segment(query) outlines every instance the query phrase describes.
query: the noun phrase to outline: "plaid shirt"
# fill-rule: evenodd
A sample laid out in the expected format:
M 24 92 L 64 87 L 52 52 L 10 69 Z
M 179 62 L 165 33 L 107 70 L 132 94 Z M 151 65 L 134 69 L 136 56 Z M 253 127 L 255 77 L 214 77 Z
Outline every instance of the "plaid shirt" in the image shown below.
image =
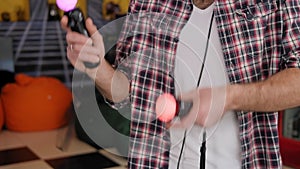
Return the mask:
M 164 92 L 174 93 L 174 63 L 179 34 L 191 14 L 193 7 L 191 0 L 132 0 L 130 6 L 129 13 L 124 24 L 120 38 L 117 45 L 117 55 L 116 64 L 120 70 L 128 69 L 127 75 L 131 81 L 131 91 L 130 100 L 132 104 L 130 142 L 128 168 L 168 168 L 168 161 L 170 145 L 170 138 L 169 133 L 164 124 L 155 118 L 155 99 Z M 283 69 L 289 68 L 300 67 L 300 59 L 299 55 L 300 49 L 300 7 L 299 0 L 216 0 L 214 12 L 224 56 L 227 71 L 231 83 L 249 83 L 264 80 Z M 239 124 L 241 146 L 242 168 L 281 168 L 281 161 L 278 139 L 277 122 L 278 118 L 277 113 L 245 112 L 237 112 Z

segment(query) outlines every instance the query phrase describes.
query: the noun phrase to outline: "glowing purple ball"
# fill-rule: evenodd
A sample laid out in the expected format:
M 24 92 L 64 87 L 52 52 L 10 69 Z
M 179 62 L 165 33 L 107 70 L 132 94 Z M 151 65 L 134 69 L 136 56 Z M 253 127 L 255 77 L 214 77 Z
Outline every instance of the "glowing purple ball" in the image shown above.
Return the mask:
M 59 8 L 64 11 L 67 12 L 75 8 L 76 4 L 77 4 L 77 0 L 56 0 L 56 3 Z

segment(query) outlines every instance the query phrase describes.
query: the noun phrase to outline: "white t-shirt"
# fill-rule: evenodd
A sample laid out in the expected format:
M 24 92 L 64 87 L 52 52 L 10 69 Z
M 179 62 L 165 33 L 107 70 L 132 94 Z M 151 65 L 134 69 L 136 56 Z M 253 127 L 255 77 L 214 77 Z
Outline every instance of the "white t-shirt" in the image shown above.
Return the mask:
M 214 4 L 204 10 L 202 10 L 194 6 L 192 14 L 188 22 L 183 29 L 180 35 L 176 58 L 175 73 L 176 93 L 186 92 L 195 88 L 196 88 L 204 54 L 211 18 L 213 12 Z M 238 133 L 238 126 L 236 116 L 236 114 L 232 112 L 227 112 L 218 124 L 209 128 L 206 128 L 207 135 L 206 152 L 206 169 L 219 168 L 224 168 L 237 169 L 241 168 L 240 149 L 241 148 Z M 217 29 L 215 22 L 213 18 L 213 22 L 207 56 L 205 64 L 205 68 L 201 80 L 200 87 L 206 87 L 225 86 L 228 82 L 228 77 L 226 71 Z M 186 169 L 199 169 L 200 159 L 200 148 L 202 143 L 203 129 L 202 127 L 196 125 L 187 131 L 187 136 L 179 168 Z M 170 159 L 169 168 L 172 169 L 176 168 L 182 144 L 184 133 L 184 129 L 175 129 L 171 128 L 171 141 L 172 145 L 170 153 Z

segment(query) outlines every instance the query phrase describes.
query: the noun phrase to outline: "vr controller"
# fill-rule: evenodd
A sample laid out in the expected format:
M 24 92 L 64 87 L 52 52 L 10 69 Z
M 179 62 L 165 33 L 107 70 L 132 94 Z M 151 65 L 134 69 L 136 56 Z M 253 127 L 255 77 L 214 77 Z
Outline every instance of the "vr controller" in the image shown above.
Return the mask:
M 172 94 L 168 93 L 164 93 L 158 97 L 156 101 L 156 105 L 155 109 L 157 117 L 160 121 L 164 122 L 168 122 L 172 121 L 175 117 L 182 117 L 186 115 L 190 110 L 192 106 L 192 103 L 190 102 L 183 102 L 175 98 Z
M 73 8 L 75 9 L 65 12 L 64 15 L 66 15 L 68 18 L 68 25 L 71 29 L 71 30 L 82 34 L 88 37 L 90 36 L 86 28 L 85 23 L 84 17 L 82 11 L 78 8 Z M 94 68 L 98 66 L 100 62 L 96 63 L 86 62 L 84 62 L 84 65 L 88 68 Z

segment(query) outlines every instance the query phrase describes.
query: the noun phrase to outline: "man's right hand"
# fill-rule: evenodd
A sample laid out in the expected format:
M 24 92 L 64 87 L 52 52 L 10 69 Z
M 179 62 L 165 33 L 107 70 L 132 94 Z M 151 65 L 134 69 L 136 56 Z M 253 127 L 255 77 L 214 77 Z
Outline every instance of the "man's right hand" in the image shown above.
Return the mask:
M 73 66 L 80 71 L 85 72 L 89 75 L 89 76 L 94 77 L 98 67 L 93 68 L 89 68 L 85 67 L 84 62 L 97 63 L 101 62 L 104 58 L 105 52 L 102 36 L 98 31 L 96 26 L 94 25 L 92 20 L 89 17 L 86 21 L 86 27 L 91 37 L 88 37 L 79 33 L 72 31 L 68 26 L 68 18 L 67 16 L 63 16 L 61 20 L 61 25 L 64 30 L 67 31 L 66 37 L 67 45 L 68 43 L 67 51 L 67 55 L 68 59 Z
M 92 37 L 89 37 L 73 31 L 68 27 L 68 17 L 64 16 L 61 20 L 61 26 L 66 32 L 67 30 L 66 39 L 68 45 L 67 50 L 67 55 L 68 59 L 74 67 L 78 70 L 86 73 L 90 78 L 94 80 L 97 88 L 102 94 L 106 98 L 114 102 L 120 102 L 124 99 L 128 97 L 129 91 L 129 80 L 121 71 L 117 71 L 112 67 L 110 63 L 106 61 L 104 57 L 105 53 L 104 43 L 102 36 L 97 29 L 90 18 L 87 19 L 85 24 L 87 30 Z M 99 63 L 97 67 L 89 68 L 85 66 L 84 62 Z

